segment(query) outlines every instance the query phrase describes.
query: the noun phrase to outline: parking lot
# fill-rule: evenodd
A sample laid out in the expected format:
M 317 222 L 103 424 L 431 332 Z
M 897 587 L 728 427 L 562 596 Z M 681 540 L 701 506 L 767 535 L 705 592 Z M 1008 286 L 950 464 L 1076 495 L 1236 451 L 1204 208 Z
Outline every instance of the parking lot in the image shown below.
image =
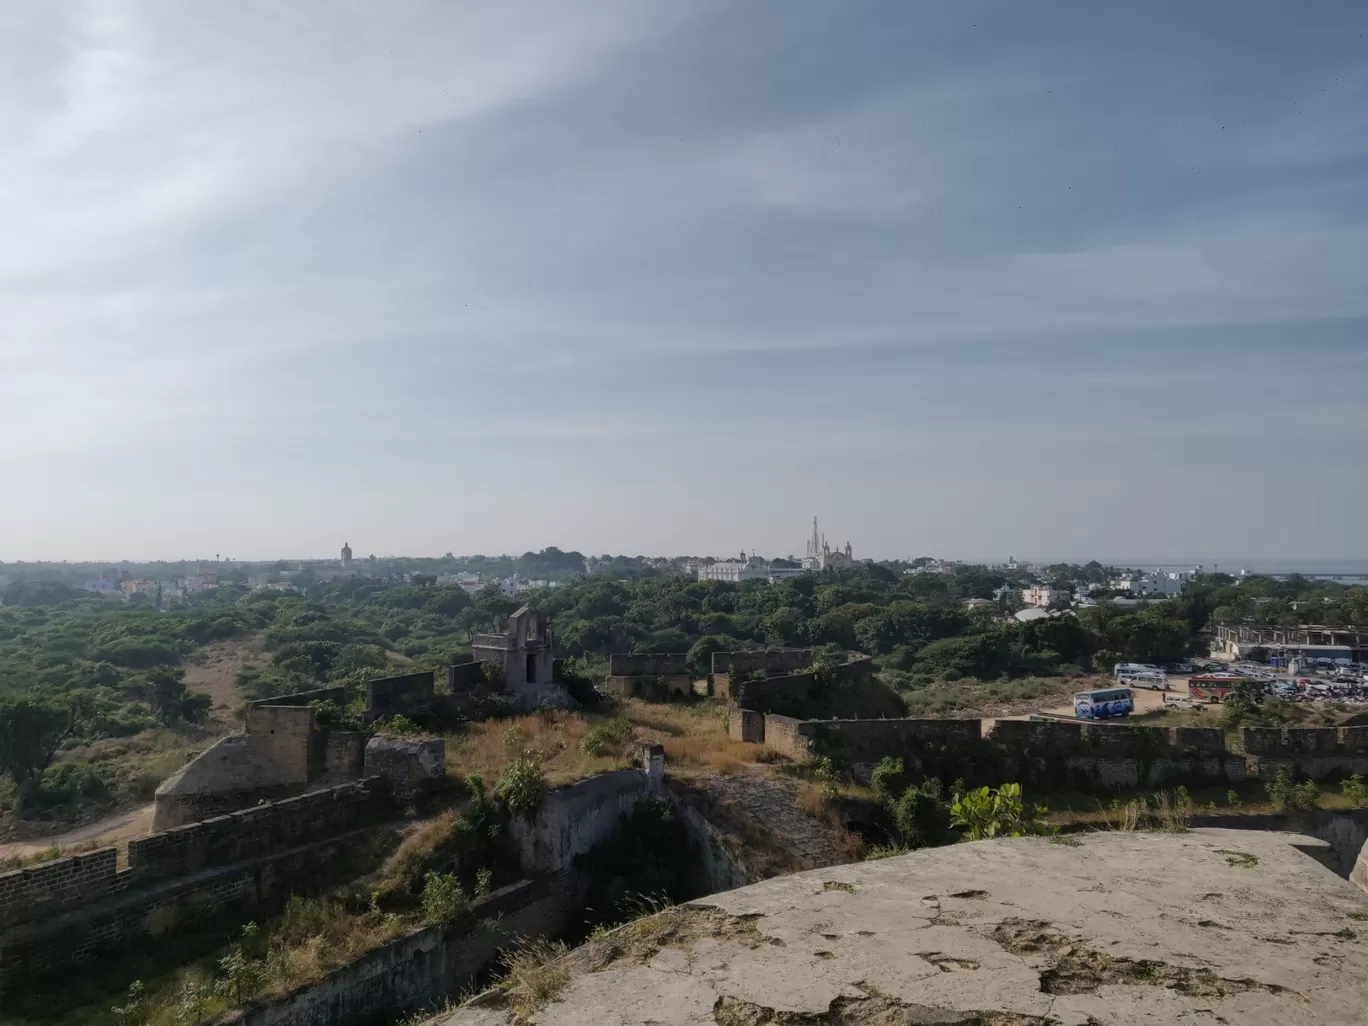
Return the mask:
M 1221 713 L 1222 703 L 1198 697 L 1191 706 L 1166 705 L 1165 696 L 1187 698 L 1190 694 L 1190 682 L 1195 676 L 1200 684 L 1209 690 L 1223 678 L 1233 687 L 1249 680 L 1261 684 L 1266 697 L 1301 703 L 1333 702 L 1368 707 L 1368 687 L 1362 666 L 1325 668 L 1293 675 L 1284 674 L 1258 664 L 1205 663 L 1198 667 L 1199 672 L 1162 675 L 1168 690 L 1153 689 L 1125 681 L 1118 681 L 1117 687 L 1129 687 L 1133 693 L 1134 715 L 1191 710 L 1204 715 Z M 1055 706 L 1040 710 L 1041 714 L 1074 717 L 1073 706 Z

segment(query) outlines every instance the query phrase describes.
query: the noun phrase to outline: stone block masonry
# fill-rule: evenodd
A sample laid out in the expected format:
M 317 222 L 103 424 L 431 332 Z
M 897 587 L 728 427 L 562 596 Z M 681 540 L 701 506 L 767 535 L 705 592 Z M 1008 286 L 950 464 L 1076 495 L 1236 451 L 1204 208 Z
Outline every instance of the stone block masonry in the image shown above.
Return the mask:
M 609 656 L 609 672 L 604 685 L 608 692 L 622 697 L 641 696 L 663 699 L 672 694 L 688 695 L 692 693 L 693 678 L 684 654 L 630 654 L 616 653 Z
M 0 874 L 0 929 L 35 919 L 45 918 L 62 911 L 98 901 L 113 893 L 121 884 L 117 874 L 117 849 L 110 847 L 55 860 L 36 866 Z
M 378 777 L 386 780 L 393 796 L 400 801 L 406 801 L 428 789 L 445 776 L 445 741 L 441 739 L 419 739 L 376 737 L 370 740 L 365 749 L 365 772 L 368 777 Z
M 802 720 L 767 713 L 758 731 L 755 720 L 744 720 L 730 732 L 734 740 L 757 740 L 798 761 L 825 753 L 850 766 L 858 778 L 864 778 L 883 756 L 900 756 L 916 771 L 976 779 L 981 776 L 1020 781 L 1040 787 L 1061 786 L 1135 787 L 1168 785 L 1184 781 L 1221 781 L 1235 784 L 1246 778 L 1245 759 L 1226 750 L 1226 736 L 1217 728 L 1161 728 L 1039 720 L 997 720 L 988 734 L 979 719 Z
M 771 748 L 796 761 L 805 761 L 810 755 L 809 734 L 805 734 L 802 729 L 806 722 L 795 718 L 771 714 L 766 714 L 762 720 L 763 728 L 760 739 Z
M 714 696 L 725 699 L 735 699 L 737 692 L 737 686 L 746 680 L 752 672 L 763 671 L 769 676 L 789 675 L 802 672 L 813 664 L 813 652 L 809 649 L 785 649 L 772 651 L 713 652 L 711 663 L 711 678 Z
M 483 664 L 474 661 L 447 666 L 448 693 L 453 696 L 472 693 L 480 689 L 485 683 Z
M 408 674 L 374 679 L 366 682 L 366 718 L 368 722 L 401 714 L 409 714 L 432 703 L 435 693 L 435 675 L 432 670 Z
M 98 951 L 123 945 L 140 948 L 164 937 L 170 945 L 181 924 L 198 922 L 206 914 L 228 914 L 260 906 L 276 907 L 295 889 L 311 889 L 356 873 L 355 855 L 365 849 L 366 831 L 343 834 L 240 863 L 209 868 L 194 874 L 167 879 L 133 880 L 133 869 L 119 870 L 111 894 L 98 902 L 0 930 L 0 995 L 17 980 L 46 977 L 67 965 L 80 963 Z
M 387 784 L 376 776 L 195 823 L 128 842 L 128 863 L 136 879 L 164 879 L 194 873 L 210 867 L 226 865 L 266 856 L 377 822 L 392 814 Z
M 1355 726 L 1336 728 L 1247 728 L 1242 731 L 1242 745 L 1252 771 L 1261 777 L 1271 778 L 1282 772 L 1294 777 L 1305 777 L 1318 780 L 1357 773 L 1368 775 L 1368 727 Z
M 616 834 L 622 820 L 638 803 L 661 792 L 663 787 L 663 748 L 647 745 L 638 752 L 643 768 L 604 773 L 549 792 L 532 819 L 514 815 L 510 823 L 510 832 L 524 872 L 558 874 L 571 870 L 574 859 Z
M 728 728 L 729 738 L 733 741 L 755 743 L 763 743 L 765 739 L 765 716 L 754 710 L 733 707 L 728 710 Z
M 338 780 L 349 780 L 363 776 L 365 747 L 369 739 L 368 733 L 357 731 L 330 731 L 325 734 L 323 749 L 323 764 L 322 769 L 325 776 Z
M 687 675 L 691 673 L 685 654 L 681 653 L 667 654 L 632 654 L 614 653 L 609 656 L 609 676 L 614 677 Z
M 293 706 L 298 707 L 307 706 L 314 702 L 329 701 L 341 708 L 347 705 L 346 687 L 328 687 L 286 695 L 269 697 L 251 703 L 252 708 L 271 706 Z
M 473 901 L 467 920 L 453 927 L 434 926 L 417 929 L 332 971 L 322 980 L 278 998 L 257 1002 L 215 1020 L 212 1026 L 340 1026 L 359 1022 L 392 1021 L 401 1015 L 437 1005 L 474 985 L 502 951 L 514 948 L 528 938 L 559 935 L 572 924 L 574 910 L 545 878 L 522 880 Z
M 311 756 L 311 741 L 314 730 L 315 710 L 308 706 L 253 705 L 247 710 L 246 731 L 253 747 L 259 749 L 278 769 L 282 783 L 306 783 L 309 779 Z

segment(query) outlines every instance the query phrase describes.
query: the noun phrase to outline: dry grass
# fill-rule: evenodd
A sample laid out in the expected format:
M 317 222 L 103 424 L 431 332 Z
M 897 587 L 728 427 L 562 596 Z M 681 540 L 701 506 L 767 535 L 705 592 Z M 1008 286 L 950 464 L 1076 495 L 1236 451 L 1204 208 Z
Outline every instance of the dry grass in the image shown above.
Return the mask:
M 630 699 L 623 703 L 621 714 L 636 728 L 638 738 L 663 744 L 667 766 L 671 775 L 687 777 L 702 772 L 729 773 L 746 764 L 783 761 L 782 754 L 765 745 L 733 742 L 728 738 L 726 710 L 719 705 L 711 703 L 652 703 L 637 699 Z
M 866 858 L 867 844 L 860 835 L 848 829 L 839 812 L 836 802 L 824 795 L 820 788 L 810 783 L 804 783 L 800 788 L 795 799 L 795 805 L 824 823 L 839 840 L 847 857 L 852 861 L 860 861 Z
M 725 708 L 713 703 L 656 703 L 634 698 L 625 700 L 609 712 L 585 714 L 561 711 L 473 723 L 462 733 L 447 736 L 447 765 L 449 774 L 463 777 L 478 772 L 491 788 L 511 762 L 526 748 L 539 752 L 549 785 L 561 786 L 595 774 L 631 766 L 631 743 L 624 744 L 618 753 L 598 757 L 585 754 L 580 747 L 589 730 L 618 716 L 631 724 L 633 741 L 649 741 L 663 745 L 670 774 L 687 776 L 701 772 L 726 773 L 748 763 L 784 761 L 783 755 L 763 745 L 732 742 L 728 739 Z
M 524 1022 L 557 996 L 570 980 L 570 971 L 564 960 L 569 950 L 564 942 L 553 942 L 543 939 L 528 944 L 505 956 L 502 961 L 507 974 L 501 984 L 518 1021 Z
M 592 775 L 626 767 L 630 759 L 629 753 L 599 757 L 587 755 L 581 750 L 581 742 L 595 722 L 603 722 L 607 717 L 599 717 L 592 721 L 577 713 L 555 712 L 471 723 L 463 732 L 446 736 L 448 774 L 464 777 L 480 774 L 491 789 L 509 765 L 526 749 L 541 752 L 542 766 L 551 787 L 568 784 Z
M 380 902 L 407 894 L 439 860 L 443 852 L 456 838 L 458 822 L 457 813 L 453 810 L 448 810 L 429 820 L 418 823 L 408 829 L 398 848 L 387 858 L 376 874 L 371 890 Z

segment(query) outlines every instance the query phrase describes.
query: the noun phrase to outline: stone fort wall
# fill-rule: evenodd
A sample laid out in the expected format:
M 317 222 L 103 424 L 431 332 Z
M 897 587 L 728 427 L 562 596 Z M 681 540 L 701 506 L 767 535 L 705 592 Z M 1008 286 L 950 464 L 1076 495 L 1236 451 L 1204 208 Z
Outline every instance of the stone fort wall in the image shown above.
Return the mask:
M 366 684 L 366 722 L 412 712 L 417 708 L 431 705 L 435 697 L 435 673 L 431 671 L 418 672 L 369 680 Z
M 1238 783 L 1248 773 L 1244 756 L 1227 750 L 1227 736 L 1217 728 L 1171 728 L 1055 721 L 952 719 L 803 720 L 766 713 L 762 719 L 744 710 L 733 710 L 729 730 L 735 740 L 760 741 L 798 761 L 824 753 L 852 766 L 857 776 L 866 775 L 883 756 L 901 756 L 911 767 L 952 777 L 996 776 L 1040 785 L 1130 787 L 1205 780 Z
M 0 875 L 0 990 L 16 975 L 45 972 L 67 963 L 81 961 L 96 950 L 171 930 L 189 908 L 206 911 L 273 900 L 296 886 L 311 886 L 326 878 L 330 868 L 349 857 L 350 837 L 393 816 L 385 780 L 368 778 L 129 841 L 126 867 L 119 868 L 118 850 L 112 846 Z
M 710 678 L 714 695 L 726 699 L 734 698 L 735 688 L 756 671 L 763 671 L 769 676 L 791 675 L 805 670 L 813 664 L 813 653 L 811 649 L 784 649 L 782 650 L 757 651 L 716 652 L 712 654 Z
M 611 693 L 624 697 L 639 695 L 664 698 L 671 694 L 692 694 L 693 676 L 684 653 L 662 654 L 632 654 L 616 653 L 610 655 L 608 675 L 604 687 Z

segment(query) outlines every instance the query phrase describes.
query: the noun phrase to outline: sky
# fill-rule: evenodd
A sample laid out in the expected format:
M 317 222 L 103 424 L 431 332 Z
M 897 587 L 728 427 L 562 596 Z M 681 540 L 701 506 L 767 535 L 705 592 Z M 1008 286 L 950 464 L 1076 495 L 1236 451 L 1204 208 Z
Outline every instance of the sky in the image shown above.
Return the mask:
M 325 556 L 347 541 L 362 554 L 516 553 L 540 547 L 649 554 L 800 553 L 816 514 L 833 544 L 852 543 L 856 556 L 1140 560 L 1368 559 L 1368 3 L 1170 2 L 692 0 L 688 3 L 249 0 L 9 0 L 0 6 L 0 560 Z

